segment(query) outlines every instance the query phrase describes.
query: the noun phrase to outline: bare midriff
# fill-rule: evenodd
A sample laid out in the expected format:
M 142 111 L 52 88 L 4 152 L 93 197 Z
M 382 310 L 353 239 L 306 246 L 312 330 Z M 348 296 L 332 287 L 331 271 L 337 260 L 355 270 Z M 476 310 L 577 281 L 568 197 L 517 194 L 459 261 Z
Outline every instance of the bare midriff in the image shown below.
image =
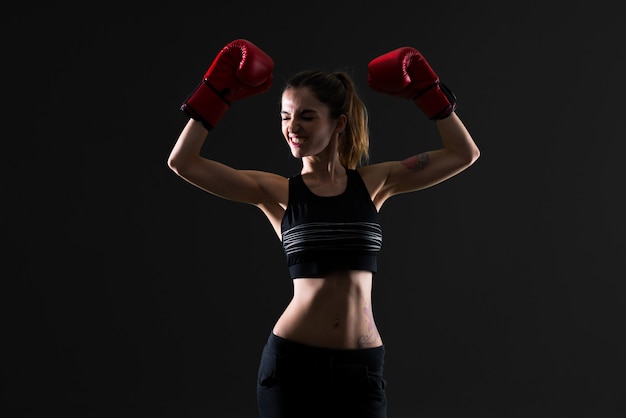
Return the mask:
M 383 343 L 374 320 L 371 297 L 372 287 L 372 272 L 360 271 L 338 271 L 321 278 L 298 278 L 293 280 L 294 295 L 291 301 L 276 323 L 273 330 L 274 334 L 292 341 L 319 347 L 339 349 L 354 349 L 380 347 Z

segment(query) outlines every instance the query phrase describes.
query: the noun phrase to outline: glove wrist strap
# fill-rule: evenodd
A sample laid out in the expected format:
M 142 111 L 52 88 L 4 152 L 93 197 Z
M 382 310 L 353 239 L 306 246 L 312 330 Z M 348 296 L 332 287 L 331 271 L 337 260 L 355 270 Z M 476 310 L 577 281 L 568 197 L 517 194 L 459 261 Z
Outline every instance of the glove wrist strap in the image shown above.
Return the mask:
M 212 130 L 230 107 L 230 103 L 225 100 L 206 80 L 202 80 L 179 109 L 195 120 L 201 121 L 208 130 Z
M 437 82 L 427 89 L 422 91 L 412 99 L 415 103 L 429 118 L 434 120 L 447 118 L 451 113 L 455 111 L 457 99 L 453 92 L 445 85 L 443 83 Z

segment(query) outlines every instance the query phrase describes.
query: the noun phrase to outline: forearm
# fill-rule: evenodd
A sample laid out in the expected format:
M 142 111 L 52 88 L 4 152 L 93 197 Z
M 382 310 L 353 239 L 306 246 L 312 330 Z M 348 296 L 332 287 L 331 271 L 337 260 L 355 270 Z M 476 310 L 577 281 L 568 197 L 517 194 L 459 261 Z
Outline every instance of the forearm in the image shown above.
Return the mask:
M 456 156 L 469 164 L 473 163 L 479 156 L 480 152 L 472 137 L 466 127 L 454 111 L 452 114 L 444 119 L 436 120 L 435 122 L 445 150 Z
M 255 45 L 244 39 L 237 39 L 224 46 L 218 54 L 204 75 L 201 81 L 183 103 L 181 109 L 190 119 L 180 135 L 168 158 L 168 165 L 175 172 L 183 177 L 187 177 L 186 173 L 201 171 L 208 161 L 200 157 L 200 152 L 209 131 L 215 128 L 218 123 L 233 102 L 253 95 L 262 93 L 269 89 L 273 80 L 273 60 Z

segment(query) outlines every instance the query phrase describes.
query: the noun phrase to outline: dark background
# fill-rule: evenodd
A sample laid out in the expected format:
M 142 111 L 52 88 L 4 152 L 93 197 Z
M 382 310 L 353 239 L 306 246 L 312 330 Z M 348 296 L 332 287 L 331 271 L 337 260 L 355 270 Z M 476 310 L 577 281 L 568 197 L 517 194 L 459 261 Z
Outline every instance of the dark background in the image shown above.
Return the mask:
M 311 67 L 348 70 L 353 76 L 371 114 L 372 162 L 400 159 L 439 145 L 434 125 L 410 103 L 368 89 L 366 63 L 380 54 L 407 44 L 420 50 L 459 99 L 458 113 L 483 151 L 480 160 L 461 175 L 428 190 L 391 199 L 381 211 L 385 238 L 375 282 L 374 306 L 387 351 L 386 367 L 390 418 L 488 417 L 509 418 L 578 417 L 609 418 L 626 416 L 625 322 L 623 165 L 624 27 L 616 2 L 564 2 L 560 8 L 539 1 L 509 2 L 324 2 L 240 3 L 185 2 L 114 6 L 105 3 L 5 6 L 1 15 L 4 148 L 1 153 L 3 205 L 2 355 L 2 407 L 13 409 L 7 417 L 41 417 L 56 414 L 68 417 L 256 417 L 255 382 L 259 354 L 273 324 L 292 294 L 281 247 L 264 216 L 252 207 L 215 198 L 178 179 L 166 166 L 167 156 L 187 118 L 177 109 L 223 46 L 235 38 L 248 38 L 275 59 L 275 82 L 269 92 L 235 103 L 207 142 L 206 153 L 236 167 L 269 170 L 288 176 L 300 168 L 282 141 L 277 110 L 281 83 L 294 71 Z

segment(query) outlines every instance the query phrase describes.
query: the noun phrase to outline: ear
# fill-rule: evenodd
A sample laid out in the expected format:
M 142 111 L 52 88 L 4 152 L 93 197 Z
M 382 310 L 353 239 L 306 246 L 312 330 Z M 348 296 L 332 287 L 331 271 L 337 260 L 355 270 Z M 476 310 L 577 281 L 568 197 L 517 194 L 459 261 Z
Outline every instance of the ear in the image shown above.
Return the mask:
M 347 117 L 345 114 L 341 114 L 336 120 L 335 123 L 335 127 L 334 131 L 339 134 L 341 134 L 345 130 L 347 123 Z

